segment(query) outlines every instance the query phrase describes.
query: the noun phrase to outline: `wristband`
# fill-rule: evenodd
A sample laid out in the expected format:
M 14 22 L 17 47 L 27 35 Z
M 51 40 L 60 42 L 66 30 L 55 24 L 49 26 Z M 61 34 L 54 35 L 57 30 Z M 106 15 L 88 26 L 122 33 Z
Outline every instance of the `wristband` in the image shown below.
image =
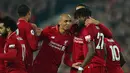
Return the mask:
M 85 70 L 81 67 L 78 67 L 79 72 L 80 71 L 81 71 Z

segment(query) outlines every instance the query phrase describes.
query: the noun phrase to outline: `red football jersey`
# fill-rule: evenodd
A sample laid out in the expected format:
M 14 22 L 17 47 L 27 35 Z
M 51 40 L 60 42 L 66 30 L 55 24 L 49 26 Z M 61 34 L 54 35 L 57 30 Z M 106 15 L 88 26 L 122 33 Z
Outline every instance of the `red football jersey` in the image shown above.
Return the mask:
M 89 26 L 82 28 L 80 32 L 78 32 L 78 26 L 79 25 L 76 24 L 72 25 L 71 29 L 71 33 L 74 34 L 75 38 L 74 36 L 73 45 L 72 59 L 74 63 L 76 62 L 80 62 L 78 61 L 82 62 L 88 51 L 88 45 L 87 47 L 86 43 L 90 42 L 88 40 L 91 36 L 92 37 L 91 40 L 95 40 L 96 41 L 95 43 L 97 46 L 96 54 L 92 60 L 91 63 L 96 63 L 94 64 L 92 65 L 95 66 L 95 65 L 98 66 L 100 65 L 101 67 L 101 65 L 103 66 L 105 65 L 104 56 L 105 52 L 104 54 L 104 50 L 102 50 L 103 48 L 104 40 L 103 42 L 104 35 L 103 35 L 104 33 L 106 37 L 112 37 L 112 34 L 110 30 L 102 24 L 100 24 L 96 26 L 93 24 L 92 25 L 90 24 Z M 73 68 L 71 69 L 71 73 L 76 73 L 77 70 Z M 99 42 L 97 41 L 100 40 Z M 101 45 L 102 47 L 99 46 Z M 100 51 L 98 50 L 101 49 Z M 87 42 L 85 41 L 87 40 Z M 102 43 L 99 43 L 100 42 Z
M 83 29 L 79 32 L 78 31 L 78 25 L 77 24 L 73 24 L 70 29 L 71 34 L 74 36 L 73 40 L 72 53 L 72 62 L 74 63 L 79 62 L 83 62 L 84 61 L 84 57 L 83 46 L 83 41 L 84 41 L 82 33 Z M 77 73 L 77 69 L 71 67 L 70 73 Z
M 2 53 L 3 50 L 1 48 L 4 48 L 5 42 L 5 38 L 4 38 L 0 35 L 0 52 Z
M 72 59 L 74 63 L 78 62 L 82 62 L 84 59 L 83 45 L 83 39 L 81 35 L 80 37 L 80 33 L 79 35 L 75 36 L 73 40 L 73 46 Z
M 102 33 L 100 28 L 94 24 L 89 24 L 91 25 L 86 26 L 83 32 L 84 40 L 84 47 L 83 45 L 84 53 L 84 54 L 86 57 L 88 50 L 87 42 L 88 44 L 90 41 L 94 41 L 95 43 L 95 50 L 96 54 L 95 55 L 92 59 L 90 63 L 91 63 L 97 66 L 105 66 L 106 63 L 105 62 L 104 55 L 105 57 L 104 46 L 103 48 L 104 44 L 104 34 Z
M 106 38 L 104 40 L 106 45 L 107 55 L 107 59 L 106 64 L 108 72 L 109 71 L 115 70 L 119 68 L 121 68 L 120 63 L 120 56 L 121 48 L 117 42 L 115 40 Z
M 73 24 L 70 30 L 73 35 L 74 35 L 73 42 L 73 46 L 72 59 L 74 63 L 78 62 L 82 62 L 84 59 L 83 45 L 84 41 L 83 43 L 84 40 L 83 37 L 82 33 L 83 35 L 82 31 L 83 33 L 83 29 L 79 32 L 77 32 L 78 26 L 77 24 Z
M 59 66 L 60 66 L 63 54 L 65 53 L 65 57 L 67 53 L 68 54 L 72 53 L 71 52 L 71 49 L 73 38 L 70 34 L 69 36 L 69 33 L 63 34 L 60 33 L 58 27 L 59 26 L 50 26 L 46 28 L 42 31 L 41 36 L 41 40 L 42 38 L 43 42 L 42 46 L 34 62 L 33 67 L 33 73 L 57 73 Z M 69 59 L 64 59 L 67 60 Z M 65 62 L 67 62 L 66 60 Z
M 0 53 L 4 53 L 4 49 L 5 41 L 5 37 L 4 39 L 1 35 L 0 37 Z M 5 69 L 4 62 L 3 60 L 0 60 L 0 73 L 4 73 Z
M 9 49 L 16 49 L 17 50 L 17 54 L 15 59 L 13 60 L 9 60 L 5 61 L 7 71 L 9 72 L 18 70 L 25 71 L 25 66 L 23 61 L 24 61 L 26 53 L 26 49 L 24 41 L 21 37 L 17 36 L 15 32 L 12 33 L 7 37 L 6 42 L 4 48 L 4 53 L 7 53 Z
M 38 42 L 37 37 L 35 35 L 33 28 L 31 24 L 24 20 L 18 20 L 18 24 L 17 22 L 18 26 L 18 32 L 17 32 L 19 36 L 23 38 L 23 40 L 25 40 L 26 47 L 27 49 L 27 53 L 26 57 L 25 62 L 28 72 L 31 72 L 31 67 L 33 59 L 33 51 L 36 50 L 37 50 Z
M 76 34 L 76 36 L 74 36 L 73 42 L 73 46 L 72 50 L 73 48 L 72 55 L 72 59 L 73 63 L 79 62 L 83 62 L 84 60 L 84 51 L 83 47 L 84 41 L 82 33 L 83 30 L 81 30 L 80 33 Z M 70 73 L 77 73 L 77 69 L 73 68 L 72 67 Z

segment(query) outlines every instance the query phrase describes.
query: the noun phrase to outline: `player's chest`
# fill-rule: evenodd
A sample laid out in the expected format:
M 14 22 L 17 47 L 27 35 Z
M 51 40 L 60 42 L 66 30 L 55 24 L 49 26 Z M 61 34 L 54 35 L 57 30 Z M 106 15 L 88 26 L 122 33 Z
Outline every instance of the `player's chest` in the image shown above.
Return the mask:
M 4 53 L 7 53 L 9 49 L 12 49 L 16 47 L 16 42 L 10 39 L 6 40 L 4 47 Z
M 84 41 L 83 36 L 74 36 L 73 41 L 75 44 L 83 44 L 83 39 Z
M 67 48 L 69 47 L 70 43 L 72 43 L 71 38 L 72 37 L 70 37 L 59 35 L 50 34 L 49 36 L 48 34 L 48 38 L 49 42 L 48 40 L 48 46 L 55 49 L 62 51 L 63 51 Z
M 78 33 L 76 33 L 78 34 L 74 36 L 73 41 L 75 43 L 79 44 L 83 44 L 84 43 L 84 39 L 85 35 L 88 35 L 88 31 L 87 33 L 84 29 L 82 30 Z

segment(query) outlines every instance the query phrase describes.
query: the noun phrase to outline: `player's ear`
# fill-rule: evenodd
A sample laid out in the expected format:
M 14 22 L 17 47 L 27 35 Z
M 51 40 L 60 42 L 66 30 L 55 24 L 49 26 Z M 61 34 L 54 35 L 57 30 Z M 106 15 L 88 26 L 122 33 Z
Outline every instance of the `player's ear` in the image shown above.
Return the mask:
M 59 20 L 58 24 L 61 25 L 61 20 Z
M 8 32 L 12 30 L 8 27 L 7 30 Z
M 31 14 L 30 10 L 28 13 L 27 11 L 26 17 L 29 17 Z
M 31 11 L 30 12 L 29 10 L 28 15 L 31 15 Z

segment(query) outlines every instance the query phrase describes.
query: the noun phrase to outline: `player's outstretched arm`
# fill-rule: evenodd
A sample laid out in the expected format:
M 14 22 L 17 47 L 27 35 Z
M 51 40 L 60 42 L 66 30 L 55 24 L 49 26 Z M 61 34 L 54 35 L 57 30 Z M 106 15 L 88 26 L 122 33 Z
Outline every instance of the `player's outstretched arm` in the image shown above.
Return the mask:
M 99 27 L 102 31 L 105 36 L 105 37 L 110 38 L 112 38 L 112 33 L 105 25 L 101 24 L 98 25 Z
M 89 50 L 87 55 L 86 55 L 85 59 L 82 64 L 78 69 L 78 72 L 76 73 L 82 73 L 83 69 L 91 60 L 95 54 L 95 46 L 94 41 L 90 41 L 92 42 L 88 43 L 88 50 Z
M 5 53 L 0 53 L 0 59 L 3 60 L 11 60 L 15 59 L 17 54 L 17 50 L 15 49 L 9 49 L 7 53 L 3 54 Z
M 90 18 L 86 20 L 85 23 L 86 24 L 94 24 L 98 26 L 99 26 L 99 27 L 105 36 L 105 37 L 110 38 L 112 38 L 112 33 L 106 26 L 102 24 L 97 20 L 91 17 L 88 17 Z
M 121 52 L 120 53 L 120 62 L 121 68 L 126 62 Z

